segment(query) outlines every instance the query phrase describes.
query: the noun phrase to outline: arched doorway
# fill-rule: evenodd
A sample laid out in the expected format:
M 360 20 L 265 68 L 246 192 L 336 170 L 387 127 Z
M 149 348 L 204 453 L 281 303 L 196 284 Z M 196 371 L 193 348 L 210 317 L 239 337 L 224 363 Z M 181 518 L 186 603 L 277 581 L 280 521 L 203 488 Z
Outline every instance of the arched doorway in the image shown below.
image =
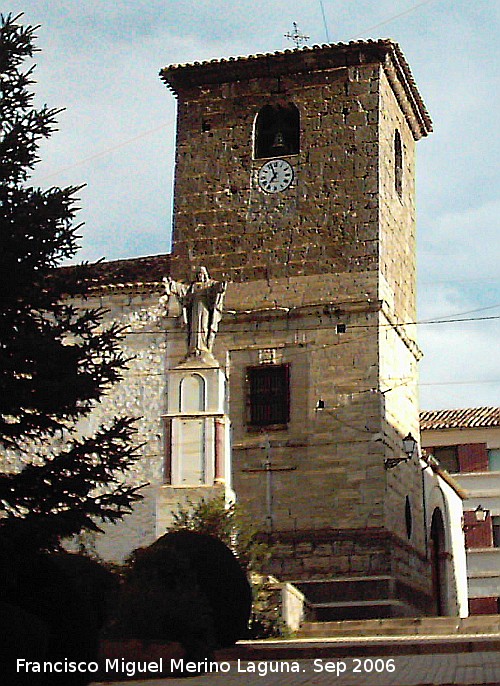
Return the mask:
M 430 556 L 434 605 L 436 615 L 441 616 L 446 615 L 446 547 L 445 530 L 443 516 L 440 509 L 436 507 L 432 516 L 430 538 Z

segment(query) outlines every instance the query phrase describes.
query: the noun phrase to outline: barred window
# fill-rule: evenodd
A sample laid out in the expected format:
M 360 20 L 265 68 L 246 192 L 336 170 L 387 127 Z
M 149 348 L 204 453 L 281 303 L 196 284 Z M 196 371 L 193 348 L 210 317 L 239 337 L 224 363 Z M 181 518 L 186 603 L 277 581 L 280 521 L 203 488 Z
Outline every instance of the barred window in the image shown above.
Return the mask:
M 266 364 L 247 368 L 247 375 L 249 391 L 249 424 L 254 427 L 288 424 L 290 417 L 289 365 L 278 365 Z

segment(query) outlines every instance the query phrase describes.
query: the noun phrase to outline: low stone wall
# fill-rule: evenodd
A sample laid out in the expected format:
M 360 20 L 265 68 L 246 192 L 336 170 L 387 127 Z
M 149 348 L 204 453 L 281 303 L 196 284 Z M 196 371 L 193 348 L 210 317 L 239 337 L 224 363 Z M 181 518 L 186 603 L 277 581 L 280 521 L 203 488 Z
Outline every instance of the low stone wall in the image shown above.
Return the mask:
M 281 592 L 282 614 L 283 620 L 287 627 L 292 631 L 297 631 L 300 627 L 304 618 L 305 612 L 305 595 L 290 583 L 283 583 L 281 586 Z
M 294 632 L 298 631 L 305 617 L 306 599 L 303 593 L 297 588 L 289 582 L 280 582 L 273 577 L 270 577 L 270 585 L 276 595 L 276 603 L 279 607 L 281 619 L 288 630 Z

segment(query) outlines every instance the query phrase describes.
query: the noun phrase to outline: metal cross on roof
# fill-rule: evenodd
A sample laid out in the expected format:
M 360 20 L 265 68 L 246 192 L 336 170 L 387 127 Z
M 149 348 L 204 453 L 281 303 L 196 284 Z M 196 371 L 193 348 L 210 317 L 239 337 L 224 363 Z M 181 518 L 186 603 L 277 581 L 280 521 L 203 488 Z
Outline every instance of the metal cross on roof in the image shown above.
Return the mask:
M 293 21 L 293 33 L 289 32 L 283 35 L 289 40 L 292 40 L 295 44 L 296 48 L 300 48 L 301 44 L 305 44 L 309 39 L 310 37 L 306 35 L 301 33 L 298 29 L 297 23 Z

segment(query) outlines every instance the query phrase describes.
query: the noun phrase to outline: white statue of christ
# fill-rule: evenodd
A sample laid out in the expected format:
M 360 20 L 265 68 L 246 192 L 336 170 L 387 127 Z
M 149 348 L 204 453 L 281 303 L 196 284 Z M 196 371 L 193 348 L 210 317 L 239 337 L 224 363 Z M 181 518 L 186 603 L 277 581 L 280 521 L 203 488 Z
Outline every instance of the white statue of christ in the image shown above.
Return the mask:
M 183 320 L 187 327 L 188 333 L 188 355 L 199 356 L 207 352 L 211 354 L 214 341 L 222 315 L 223 301 L 228 282 L 218 282 L 210 278 L 205 267 L 201 267 L 197 270 L 195 280 L 187 286 L 168 277 L 164 279 L 166 296 L 174 295 L 178 298 L 182 308 Z

